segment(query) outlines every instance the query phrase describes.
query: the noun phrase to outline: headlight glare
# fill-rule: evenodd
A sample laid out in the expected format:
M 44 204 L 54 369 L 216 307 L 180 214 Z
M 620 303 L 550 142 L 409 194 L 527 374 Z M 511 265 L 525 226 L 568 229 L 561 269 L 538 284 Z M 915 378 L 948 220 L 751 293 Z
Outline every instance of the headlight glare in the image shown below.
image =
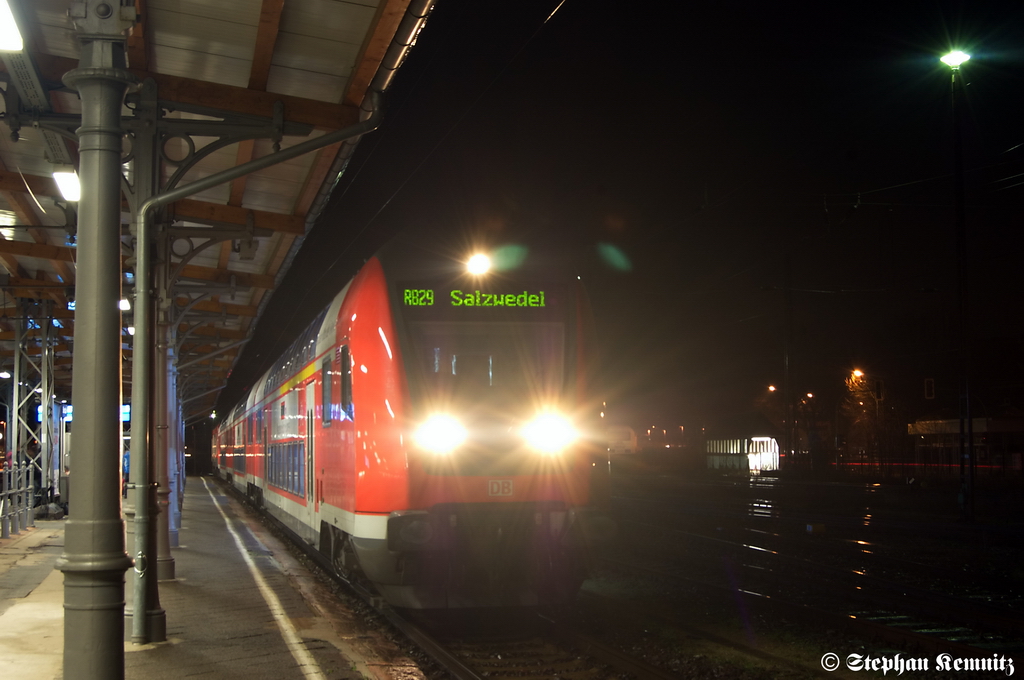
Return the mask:
M 462 444 L 466 438 L 466 430 L 454 417 L 444 414 L 436 414 L 427 419 L 416 431 L 414 437 L 418 446 L 433 453 L 447 454 Z
M 540 415 L 522 429 L 522 434 L 531 447 L 543 453 L 550 454 L 558 453 L 576 440 L 578 434 L 567 418 L 554 413 L 545 413 Z

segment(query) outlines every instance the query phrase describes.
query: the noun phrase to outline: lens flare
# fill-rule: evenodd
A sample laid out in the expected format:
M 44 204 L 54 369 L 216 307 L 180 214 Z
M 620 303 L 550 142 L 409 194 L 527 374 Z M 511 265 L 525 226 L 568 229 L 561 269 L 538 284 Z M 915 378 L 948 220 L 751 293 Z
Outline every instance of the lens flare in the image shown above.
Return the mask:
M 628 272 L 632 270 L 633 266 L 631 261 L 627 254 L 616 246 L 609 243 L 598 243 L 597 248 L 598 254 L 607 265 L 615 270 L 623 272 Z
M 416 443 L 422 448 L 433 453 L 442 454 L 450 453 L 464 442 L 467 434 L 465 428 L 452 416 L 445 414 L 436 414 L 427 419 L 418 429 L 414 436 Z
M 545 454 L 554 454 L 560 452 L 576 440 L 578 434 L 569 421 L 563 416 L 553 413 L 545 413 L 540 415 L 522 429 L 522 434 L 531 447 Z
M 486 254 L 475 254 L 467 261 L 467 269 L 471 274 L 480 275 L 487 273 L 491 267 L 491 260 Z

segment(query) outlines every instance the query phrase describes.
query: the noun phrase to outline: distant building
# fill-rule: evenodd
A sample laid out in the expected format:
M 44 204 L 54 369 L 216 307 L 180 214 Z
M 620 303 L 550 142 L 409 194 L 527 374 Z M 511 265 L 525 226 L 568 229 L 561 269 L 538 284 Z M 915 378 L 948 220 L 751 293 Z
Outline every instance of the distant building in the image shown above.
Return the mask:
M 779 470 L 779 442 L 773 437 L 751 437 L 736 439 L 719 439 L 707 441 L 707 468 L 715 470 L 735 470 L 756 473 Z
M 779 434 L 776 427 L 760 414 L 750 413 L 737 416 L 717 425 L 708 428 L 705 445 L 707 468 L 711 470 L 736 471 L 756 474 L 778 470 L 780 461 Z
M 636 432 L 631 428 L 627 426 L 609 426 L 606 433 L 607 448 L 609 455 L 620 454 L 635 454 L 638 450 L 638 442 Z
M 972 418 L 974 444 L 973 448 L 975 469 L 980 474 L 994 474 L 1021 473 L 1024 466 L 1024 417 Z M 905 461 L 904 466 L 917 468 L 920 473 L 941 473 L 958 472 L 960 465 L 960 419 L 945 419 L 941 420 L 919 420 L 908 425 L 908 432 L 914 443 L 912 461 Z

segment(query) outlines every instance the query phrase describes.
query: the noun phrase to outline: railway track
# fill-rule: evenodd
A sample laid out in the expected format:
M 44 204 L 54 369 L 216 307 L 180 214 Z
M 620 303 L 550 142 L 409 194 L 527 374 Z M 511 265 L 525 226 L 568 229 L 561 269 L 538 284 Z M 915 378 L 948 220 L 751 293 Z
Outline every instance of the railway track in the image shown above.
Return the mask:
M 694 643 L 684 653 L 666 654 L 653 651 L 651 655 L 662 656 L 662 662 L 672 667 L 676 677 L 727 677 L 731 674 L 722 670 L 723 661 L 736 667 L 752 669 L 755 676 L 802 678 L 835 678 L 832 674 L 823 671 L 816 658 L 801 658 L 797 655 L 777 653 L 758 643 L 751 643 L 738 636 L 725 634 L 709 626 L 698 623 L 681 621 L 668 611 L 591 592 L 581 592 L 578 599 L 580 617 L 614 619 L 627 630 L 657 630 L 662 638 L 683 637 Z M 594 612 L 606 612 L 595 616 Z M 633 644 L 630 640 L 621 644 Z
M 671 680 L 679 676 L 650 665 L 634 657 L 595 640 L 568 624 L 534 613 L 522 612 L 524 616 L 532 617 L 533 621 L 522 621 L 514 628 L 499 634 L 476 631 L 445 642 L 441 646 L 442 654 L 454 657 L 455 667 L 445 665 L 445 671 L 461 680 L 517 678 L 557 678 L 561 680 L 608 680 L 614 678 L 629 678 L 637 680 Z
M 789 555 L 773 547 L 651 525 L 646 528 L 662 537 L 657 543 L 677 548 L 648 549 L 639 560 L 608 560 L 608 564 L 617 569 L 719 592 L 724 597 L 742 597 L 748 606 L 814 624 L 841 627 L 859 636 L 941 653 L 989 653 L 993 650 L 1019 651 L 1024 648 L 1024 623 L 1013 610 L 965 599 L 888 578 L 874 576 L 864 570 L 818 562 L 805 557 Z M 726 572 L 732 580 L 723 581 Z
M 576 610 L 563 616 L 518 620 L 519 625 L 493 630 L 483 625 L 430 621 L 391 609 L 361 584 L 340 578 L 311 545 L 292 540 L 323 575 L 343 585 L 421 652 L 421 669 L 429 678 L 467 680 L 506 678 L 557 678 L 561 680 L 610 680 L 614 678 L 657 680 L 695 675 L 702 677 L 755 678 L 780 672 L 792 678 L 836 677 L 843 674 L 822 671 L 820 657 L 797 656 L 751 643 L 676 620 L 641 598 L 603 599 L 583 592 Z M 682 544 L 683 554 L 663 551 L 653 558 L 646 549 L 635 553 L 637 559 L 606 561 L 612 569 L 671 584 L 666 591 L 716 593 L 720 600 L 732 602 L 742 597 L 744 609 L 766 621 L 782 619 L 796 621 L 808 630 L 828 628 L 841 632 L 841 638 L 881 641 L 899 648 L 965 657 L 988 655 L 1006 641 L 977 638 L 978 617 L 969 625 L 949 624 L 949 617 L 931 618 L 903 605 L 888 608 L 864 601 L 816 606 L 818 595 L 800 588 L 797 597 L 784 596 L 766 575 L 799 572 L 831 584 L 853 579 L 848 587 L 863 593 L 869 581 L 873 592 L 886 593 L 891 605 L 899 585 L 867 574 L 837 573 L 843 569 L 747 541 L 732 541 L 658 526 L 650 530 L 674 540 L 655 541 L 650 544 Z M 712 572 L 698 578 L 690 567 L 694 552 L 706 558 L 713 544 L 742 571 L 743 584 L 716 581 Z M 700 654 L 672 649 L 674 643 L 647 634 L 644 626 L 678 630 L 674 634 L 701 640 Z M 264 514 L 267 522 L 286 535 L 291 532 Z M 934 594 L 923 588 L 918 599 L 925 605 Z M 984 625 L 998 627 L 1005 622 L 990 617 Z M 628 532 L 650 541 L 640 530 Z M 646 636 L 648 645 L 632 643 Z M 969 607 L 976 615 L 985 608 Z M 705 548 L 694 551 L 694 544 L 703 544 Z M 737 654 L 749 661 L 734 661 Z M 657 645 L 667 646 L 663 654 Z
M 783 548 L 762 539 L 770 538 L 761 531 L 757 537 L 758 543 L 729 540 L 686 532 L 677 532 L 691 538 L 727 545 L 733 550 L 754 552 L 759 557 L 765 556 L 803 574 L 813 574 L 830 584 L 843 583 L 856 590 L 861 599 L 885 605 L 898 597 L 902 608 L 919 615 L 962 622 L 1003 634 L 1024 635 L 1024 622 L 1012 606 L 1018 601 L 1016 597 L 1006 597 L 1007 591 L 996 591 L 984 583 L 985 577 L 977 578 L 969 588 L 959 587 L 970 593 L 971 598 L 952 594 L 957 589 L 939 567 L 899 560 L 896 568 L 885 565 L 894 563 L 892 559 L 876 553 L 850 555 L 823 553 L 828 562 L 809 558 L 800 554 L 791 554 Z M 854 558 L 860 562 L 855 566 L 850 565 Z M 1001 603 L 1010 601 L 1010 607 Z
M 852 538 L 867 538 L 873 542 L 888 542 L 889 549 L 906 551 L 926 543 L 953 545 L 965 550 L 1018 549 L 1024 539 L 1024 526 L 967 523 L 958 521 L 949 512 L 939 513 L 933 504 L 909 512 L 892 509 L 876 484 L 867 484 L 858 490 L 861 496 L 850 498 L 851 489 L 840 487 L 846 495 L 835 502 L 827 495 L 827 485 L 813 498 L 793 499 L 788 496 L 792 486 L 773 480 L 753 480 L 748 484 L 732 483 L 687 484 L 667 479 L 645 480 L 642 494 L 631 491 L 616 493 L 611 500 L 617 511 L 628 514 L 638 512 L 649 515 L 654 512 L 670 526 L 701 524 L 717 528 L 741 520 L 803 535 L 808 524 L 820 524 L 828 527 L 829 534 L 841 534 Z M 905 498 L 902 502 L 913 506 L 913 498 Z M 699 497 L 689 498 L 697 490 Z
M 320 553 L 311 549 L 302 551 L 323 570 L 324 575 L 344 585 L 411 642 L 440 669 L 442 676 L 456 680 L 500 680 L 504 678 L 556 678 L 560 680 L 610 680 L 614 678 L 629 678 L 633 680 L 671 680 L 677 676 L 596 640 L 570 624 L 530 610 L 518 611 L 511 615 L 515 625 L 506 625 L 497 633 L 486 630 L 485 622 L 460 612 L 462 634 L 454 638 L 449 633 L 443 638 L 429 629 L 438 621 L 421 622 L 418 617 L 391 608 L 360 584 L 345 580 L 331 571 Z M 446 617 L 443 627 L 450 630 L 451 618 Z M 474 632 L 466 632 L 466 625 L 473 626 Z
M 378 615 L 416 647 L 435 669 L 431 675 L 456 680 L 500 680 L 504 678 L 557 678 L 561 680 L 610 680 L 617 678 L 636 680 L 670 680 L 676 676 L 593 639 L 570 624 L 531 610 L 517 610 L 510 618 L 519 624 L 481 637 L 479 624 L 471 635 L 465 627 L 467 618 L 460 624 L 465 634 L 458 638 L 443 638 L 432 632 L 429 626 L 415 616 L 393 609 L 363 583 L 345 578 L 336 573 L 325 557 L 274 517 L 252 507 L 250 500 L 240 494 L 231 485 L 221 484 L 225 491 L 257 513 L 270 528 L 285 538 L 290 545 L 315 568 L 320 577 L 331 580 Z M 448 617 L 445 627 L 452 622 Z
M 517 678 L 572 680 L 610 680 L 614 678 L 628 678 L 634 680 L 671 680 L 678 677 L 599 641 L 567 622 L 529 609 L 510 612 L 489 612 L 483 620 L 468 612 L 458 612 L 457 634 L 452 636 L 452 615 L 440 622 L 432 619 L 425 624 L 418 617 L 392 609 L 360 586 L 328 574 L 349 587 L 409 640 L 441 670 L 443 676 L 455 680 L 497 680 Z M 488 619 L 493 616 L 507 619 L 496 631 Z M 431 632 L 430 628 L 439 626 L 447 631 L 443 637 Z

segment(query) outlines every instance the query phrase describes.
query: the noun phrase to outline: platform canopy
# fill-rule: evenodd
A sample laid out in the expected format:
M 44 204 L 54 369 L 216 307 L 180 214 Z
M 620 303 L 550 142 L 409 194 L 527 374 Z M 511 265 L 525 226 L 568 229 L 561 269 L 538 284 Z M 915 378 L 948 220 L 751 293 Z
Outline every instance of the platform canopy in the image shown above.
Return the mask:
M 168 123 L 161 148 L 160 186 L 179 186 L 358 121 L 369 89 L 387 82 L 404 57 L 432 3 L 415 0 L 134 0 L 136 19 L 127 40 L 128 67 L 139 82 L 155 82 L 162 118 Z M 77 4 L 69 0 L 8 0 L 23 36 L 23 51 L 1 53 L 6 129 L 0 140 L 0 369 L 11 370 L 17 341 L 28 362 L 49 347 L 54 398 L 70 398 L 71 366 L 74 356 L 76 253 L 75 204 L 61 197 L 53 171 L 74 168 L 78 156 L 74 134 L 81 106 L 77 94 L 62 84 L 62 75 L 78 66 L 79 43 L 69 14 Z M 354 147 L 339 144 L 266 169 L 171 204 L 160 218 L 170 251 L 169 285 L 180 394 L 187 419 L 209 412 L 270 297 L 322 207 Z M 122 213 L 123 292 L 130 305 L 133 295 L 131 213 L 127 200 Z M 132 359 L 132 310 L 123 312 L 124 393 L 130 399 Z M 126 182 L 131 182 L 131 137 L 125 136 Z M 211 129 L 183 124 L 176 135 L 172 121 L 207 121 Z M 124 111 L 125 121 L 136 115 L 130 93 Z M 267 132 L 255 140 L 244 130 L 262 127 Z

